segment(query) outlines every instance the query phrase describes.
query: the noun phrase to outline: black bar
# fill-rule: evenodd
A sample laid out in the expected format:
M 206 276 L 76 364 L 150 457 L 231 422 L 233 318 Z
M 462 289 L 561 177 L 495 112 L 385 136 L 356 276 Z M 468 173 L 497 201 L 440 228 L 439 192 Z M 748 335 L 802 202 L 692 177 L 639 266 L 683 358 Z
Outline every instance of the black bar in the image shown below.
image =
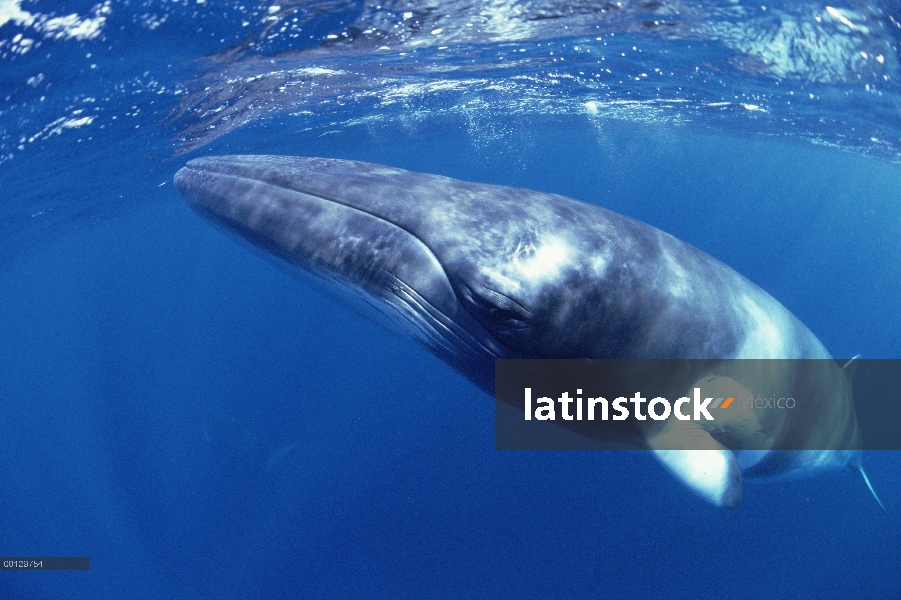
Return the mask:
M 0 570 L 90 570 L 90 557 L 0 557 Z

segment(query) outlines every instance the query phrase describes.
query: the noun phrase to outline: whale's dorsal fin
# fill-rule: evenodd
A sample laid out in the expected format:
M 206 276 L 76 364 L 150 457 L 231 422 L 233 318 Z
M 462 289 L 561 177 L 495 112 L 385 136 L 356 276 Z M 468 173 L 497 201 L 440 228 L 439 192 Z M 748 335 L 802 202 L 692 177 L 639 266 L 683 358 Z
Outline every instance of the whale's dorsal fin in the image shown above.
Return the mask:
M 842 369 L 850 381 L 853 376 L 856 369 L 860 362 L 862 355 L 858 354 L 853 357 L 845 363 L 842 367 Z
M 888 514 L 888 512 L 878 496 L 875 491 L 868 477 L 863 468 L 861 460 L 858 460 L 851 466 L 861 474 L 866 485 L 874 498 L 885 513 Z
M 868 477 L 863 468 L 861 459 L 859 457 L 851 466 L 860 473 L 868 489 L 873 497 L 885 513 L 888 514 L 888 512 L 875 491 Z M 853 357 L 844 364 L 842 368 L 848 379 L 852 378 L 859 363 L 860 365 L 861 353 Z

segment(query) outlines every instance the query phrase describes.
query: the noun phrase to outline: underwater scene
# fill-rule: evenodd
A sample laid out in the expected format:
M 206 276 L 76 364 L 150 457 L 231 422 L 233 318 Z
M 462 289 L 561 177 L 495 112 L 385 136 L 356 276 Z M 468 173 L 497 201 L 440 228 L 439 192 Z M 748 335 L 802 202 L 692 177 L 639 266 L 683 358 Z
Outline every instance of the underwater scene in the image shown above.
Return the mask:
M 901 453 L 875 450 L 795 477 L 748 477 L 735 489 L 645 450 L 496 450 L 492 368 L 494 358 L 665 358 L 681 319 L 708 319 L 691 334 L 704 358 L 901 358 L 901 4 L 896 0 L 777 1 L 333 0 L 0 0 L 0 556 L 5 557 L 90 557 L 90 569 L 56 570 L 3 567 L 0 599 L 92 598 L 703 598 L 901 598 Z M 626 267 L 637 282 L 619 297 L 597 293 L 568 318 L 537 310 L 536 298 L 575 249 L 539 229 L 553 222 L 629 249 L 628 262 L 604 253 L 585 258 L 599 276 Z M 663 280 L 673 296 L 719 298 L 627 312 L 642 285 Z M 751 329 L 726 310 L 757 285 L 764 303 Z M 598 327 L 644 348 L 586 350 L 573 340 L 597 338 Z M 599 289 L 581 268 L 559 299 Z M 803 352 L 785 333 L 787 323 L 806 340 Z M 673 253 L 649 253 L 650 235 Z

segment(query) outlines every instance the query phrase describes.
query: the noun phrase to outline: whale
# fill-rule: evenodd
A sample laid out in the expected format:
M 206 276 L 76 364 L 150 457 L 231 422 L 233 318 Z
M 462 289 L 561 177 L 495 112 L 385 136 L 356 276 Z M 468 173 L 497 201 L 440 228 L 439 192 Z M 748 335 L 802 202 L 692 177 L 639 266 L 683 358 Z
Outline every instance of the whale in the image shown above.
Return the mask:
M 841 368 L 811 331 L 768 293 L 717 259 L 655 227 L 601 207 L 551 193 L 464 181 L 360 161 L 296 156 L 238 155 L 194 158 L 174 175 L 175 187 L 197 213 L 274 259 L 283 268 L 396 330 L 406 334 L 488 394 L 493 392 L 496 359 L 816 359 L 827 365 L 818 422 L 843 440 L 839 446 L 796 451 L 745 449 L 740 428 L 719 440 L 715 432 L 689 424 L 690 431 L 669 428 L 652 436 L 637 433 L 625 447 L 650 450 L 666 468 L 697 495 L 718 507 L 740 507 L 744 477 L 796 478 L 851 466 L 862 472 L 848 368 Z M 658 440 L 684 435 L 702 440 L 701 449 L 678 450 Z M 798 420 L 790 424 L 794 438 L 814 435 Z

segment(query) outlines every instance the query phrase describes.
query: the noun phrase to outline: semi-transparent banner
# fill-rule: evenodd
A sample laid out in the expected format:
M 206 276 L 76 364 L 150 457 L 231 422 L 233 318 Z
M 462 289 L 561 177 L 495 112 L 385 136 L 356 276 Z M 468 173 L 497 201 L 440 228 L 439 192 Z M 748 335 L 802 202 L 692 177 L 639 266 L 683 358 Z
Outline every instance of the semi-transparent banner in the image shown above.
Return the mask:
M 496 360 L 496 448 L 501 449 L 647 449 L 674 450 L 727 448 L 735 450 L 901 450 L 901 360 L 888 359 L 824 360 L 519 360 Z

